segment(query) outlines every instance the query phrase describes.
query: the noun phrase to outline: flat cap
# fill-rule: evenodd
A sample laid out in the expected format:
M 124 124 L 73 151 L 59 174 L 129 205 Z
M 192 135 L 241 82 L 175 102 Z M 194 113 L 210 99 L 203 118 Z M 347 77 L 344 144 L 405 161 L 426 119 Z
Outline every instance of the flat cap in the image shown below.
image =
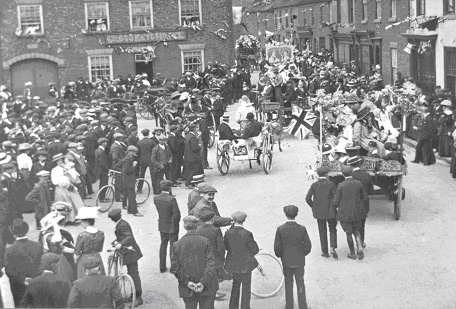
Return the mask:
M 210 185 L 208 185 L 204 187 L 203 188 L 202 190 L 199 191 L 202 193 L 215 193 L 218 191 L 215 188 Z
M 132 145 L 131 145 L 127 147 L 127 152 L 138 152 L 138 148 Z
M 232 213 L 231 218 L 235 221 L 240 223 L 244 222 L 247 217 L 247 214 L 245 212 L 239 211 L 235 211 L 237 212 Z
M 345 176 L 351 176 L 353 172 L 353 167 L 349 166 L 343 166 L 341 169 L 342 174 Z
M 79 143 L 74 142 L 70 142 L 72 143 L 69 143 L 68 148 L 77 148 L 79 145 Z
M 330 172 L 330 168 L 326 166 L 320 166 L 322 167 L 318 167 L 316 171 L 318 175 L 319 176 L 323 176 L 328 173 Z
M 178 125 L 171 125 L 169 128 L 170 131 L 172 132 L 176 131 L 179 127 Z
M 123 122 L 133 122 L 133 118 L 131 117 L 125 117 L 123 120 Z
M 121 133 L 116 133 L 113 135 L 114 139 L 118 138 L 122 138 L 123 136 L 123 134 Z
M 85 140 L 87 137 L 83 135 L 77 135 L 75 138 L 76 141 L 79 142 Z
M 163 188 L 161 189 L 166 191 L 170 190 L 173 185 L 173 182 L 169 180 L 164 180 L 160 181 L 160 187 Z
M 199 219 L 197 217 L 193 216 L 187 216 L 182 219 L 182 220 L 186 229 L 196 229 L 197 225 L 199 221 Z
M 283 210 L 287 217 L 289 217 L 293 218 L 297 216 L 299 210 L 297 206 L 293 205 L 288 205 L 284 207 Z
M 150 132 L 150 130 L 146 128 L 147 129 L 143 129 L 141 132 L 143 135 L 148 136 Z
M 54 265 L 60 262 L 60 258 L 57 254 L 50 252 L 43 254 L 41 258 L 41 267 L 46 270 L 52 270 L 53 265 Z
M 75 130 L 83 131 L 87 131 L 88 129 L 88 125 L 86 124 L 81 124 L 75 128 L 77 129 Z
M 188 125 L 188 129 L 190 130 L 194 130 L 193 129 L 197 128 L 197 125 L 195 123 L 191 123 Z
M 109 211 L 108 216 L 108 217 L 112 219 L 116 219 L 118 220 L 121 216 L 121 214 L 122 210 L 120 209 L 113 209 Z
M 167 140 L 167 136 L 166 136 L 162 134 L 162 136 L 161 134 L 158 138 L 159 141 L 165 140 L 166 141 Z
M 98 140 L 98 145 L 100 145 L 108 141 L 108 139 L 104 137 L 100 138 Z
M 102 263 L 101 259 L 99 257 L 89 256 L 85 262 L 84 261 L 83 267 L 86 269 L 92 269 L 100 266 Z
M 204 222 L 208 222 L 209 221 L 215 216 L 215 212 L 208 210 L 203 210 L 200 215 L 199 219 Z
M 36 175 L 40 177 L 47 176 L 51 175 L 50 174 L 50 172 L 45 170 L 41 170 L 43 171 L 38 172 Z
M 164 129 L 160 127 L 156 128 L 153 130 L 153 133 L 160 132 L 164 132 Z

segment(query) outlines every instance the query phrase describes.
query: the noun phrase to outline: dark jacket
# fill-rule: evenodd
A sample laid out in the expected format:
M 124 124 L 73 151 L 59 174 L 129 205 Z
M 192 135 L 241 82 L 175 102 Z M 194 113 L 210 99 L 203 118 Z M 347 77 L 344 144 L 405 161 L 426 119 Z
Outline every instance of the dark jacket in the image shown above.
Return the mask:
M 368 173 L 362 170 L 353 170 L 352 176 L 353 178 L 354 179 L 361 182 L 366 193 L 368 194 L 373 193 L 374 189 L 372 178 L 372 176 Z M 364 205 L 368 214 L 369 211 L 369 199 L 368 197 L 365 201 L 364 199 Z
M 94 173 L 98 180 L 101 175 L 107 175 L 109 171 L 109 165 L 108 156 L 106 153 L 106 151 L 98 147 L 95 151 L 95 164 L 94 169 L 95 169 Z
M 70 294 L 67 304 L 67 308 L 117 308 L 124 309 L 124 302 L 116 279 L 112 277 L 101 275 L 89 275 L 75 281 L 70 293 Z M 113 305 L 115 302 L 115 307 Z
M 112 167 L 113 167 L 119 163 L 125 156 L 125 152 L 123 147 L 116 142 L 115 142 L 111 145 L 110 150 L 110 158 L 112 163 Z
M 334 201 L 334 205 L 338 210 L 336 217 L 338 221 L 347 222 L 352 222 L 361 220 L 366 218 L 367 214 L 366 210 L 364 206 L 365 200 L 369 198 L 363 187 L 362 183 L 349 177 L 339 184 L 338 188 L 336 189 L 336 193 Z
M 170 160 L 172 162 L 173 157 L 170 149 L 168 145 L 165 145 L 164 149 L 161 148 L 160 145 L 156 145 L 152 151 L 151 160 L 153 168 L 153 171 L 157 172 L 164 168 L 167 164 L 170 164 Z
M 196 234 L 196 229 L 188 232 L 176 242 L 174 242 L 172 248 L 170 272 L 174 274 L 178 280 L 179 284 L 179 293 L 180 297 L 190 297 L 194 295 L 192 290 L 187 287 L 189 281 L 196 283 L 200 282 L 205 286 L 200 295 L 205 296 L 214 295 L 218 289 L 218 280 L 215 273 L 215 261 L 210 242 L 207 238 Z
M 325 178 L 321 178 L 313 183 L 308 191 L 305 199 L 307 203 L 312 209 L 313 216 L 317 219 L 336 219 L 336 210 L 334 206 L 333 207 L 333 202 L 336 190 L 336 184 Z
M 139 246 L 136 241 L 131 227 L 129 223 L 123 219 L 119 219 L 121 220 L 116 224 L 115 231 L 116 240 L 124 247 L 131 247 L 135 250 L 133 251 L 125 249 L 121 249 L 121 253 L 123 256 L 123 264 L 126 265 L 134 263 L 144 256 L 143 255 Z
M 263 124 L 255 120 L 248 123 L 245 128 L 244 135 L 243 133 L 242 139 L 245 139 L 258 136 L 262 132 Z
M 284 267 L 305 267 L 305 257 L 311 252 L 311 242 L 305 227 L 295 222 L 290 221 L 278 227 L 276 232 L 274 244 L 274 249 L 275 255 L 281 259 Z
M 44 164 L 44 166 L 39 163 L 41 162 L 35 162 L 32 166 L 29 177 L 29 182 L 30 186 L 32 186 L 36 183 L 37 183 L 39 179 L 38 178 L 36 175 L 38 173 L 43 170 L 49 171 L 50 172 L 51 170 L 50 165 L 47 163 Z
M 26 308 L 65 308 L 69 297 L 71 287 L 71 283 L 58 275 L 50 272 L 44 272 L 43 274 L 31 280 L 28 286 L 25 294 L 22 299 L 20 306 Z
M 221 227 L 230 225 L 232 221 L 230 217 L 221 217 L 217 206 L 215 202 L 210 203 L 206 199 L 202 198 L 196 203 L 196 204 L 194 208 L 193 209 L 189 211 L 189 214 L 194 216 L 198 218 L 200 218 L 201 214 L 204 210 L 211 211 L 215 212 L 214 221 L 214 225 L 217 227 Z
M 237 138 L 233 133 L 232 129 L 230 127 L 227 123 L 222 122 L 219 126 L 218 128 L 219 134 L 219 140 L 233 140 Z
M 190 214 L 190 213 L 196 205 L 202 198 L 201 193 L 195 188 L 189 193 L 188 197 L 188 201 L 187 205 L 188 209 L 188 214 Z
M 185 140 L 184 161 L 191 162 L 199 162 L 201 161 L 201 157 L 200 153 L 201 151 L 201 147 L 199 146 L 197 137 L 192 132 L 188 132 L 186 136 Z
M 227 252 L 225 264 L 225 270 L 232 273 L 247 273 L 253 271 L 258 265 L 255 255 L 259 253 L 259 248 L 251 232 L 240 226 L 233 226 L 225 232 L 224 241 Z
M 158 195 L 154 195 L 154 202 L 159 216 L 158 221 L 158 231 L 165 233 L 179 233 L 179 223 L 181 216 L 177 201 L 175 197 L 167 192 L 163 192 Z
M 49 153 L 49 157 L 51 158 L 55 155 L 59 153 L 66 154 L 67 150 L 66 145 L 60 142 L 50 142 L 45 148 L 48 153 Z
M 423 120 L 418 130 L 418 140 L 430 139 L 431 138 L 435 136 L 436 132 L 436 127 L 431 115 L 429 113 Z
M 144 137 L 144 138 L 138 141 L 137 145 L 139 152 L 138 151 L 139 164 L 142 166 L 149 166 L 151 165 L 151 161 L 152 149 L 157 145 L 152 139 L 148 137 Z
M 224 242 L 223 235 L 220 228 L 216 227 L 212 224 L 202 223 L 204 224 L 199 225 L 197 230 L 197 234 L 201 236 L 206 237 L 210 241 L 216 264 L 216 267 L 219 268 L 223 267 L 225 259 L 225 246 Z
M 122 183 L 124 188 L 130 188 L 135 186 L 136 178 L 136 168 L 133 164 L 133 157 L 130 155 L 126 155 L 119 163 L 120 167 L 121 165 L 122 179 Z

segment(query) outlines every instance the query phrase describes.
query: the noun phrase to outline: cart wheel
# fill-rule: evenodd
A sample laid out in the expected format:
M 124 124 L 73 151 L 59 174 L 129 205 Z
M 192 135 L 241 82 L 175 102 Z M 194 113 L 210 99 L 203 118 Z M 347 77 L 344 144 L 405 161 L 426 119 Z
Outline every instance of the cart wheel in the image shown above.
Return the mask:
M 401 178 L 400 176 L 399 181 L 397 188 L 397 193 L 394 199 L 394 216 L 395 220 L 399 220 L 399 219 L 401 215 L 401 211 L 402 193 L 402 176 Z
M 145 104 L 138 102 L 138 113 L 144 118 L 149 120 L 153 118 L 153 116 L 151 112 L 150 113 L 150 108 Z
M 170 131 L 171 122 L 174 120 L 174 116 L 172 114 L 168 113 L 166 113 L 164 119 L 164 129 L 167 135 Z
M 272 159 L 273 155 L 271 151 L 269 150 L 267 150 L 267 152 L 262 154 L 263 160 L 263 169 L 266 174 L 269 174 L 272 168 Z
M 217 165 L 219 171 L 223 176 L 227 174 L 229 170 L 230 164 L 230 158 L 227 151 L 224 149 L 220 149 L 218 146 L 216 155 Z
M 210 138 L 208 144 L 208 148 L 210 148 L 214 145 L 215 141 L 215 135 L 216 131 L 215 122 L 215 118 L 212 112 L 211 113 L 210 111 L 209 116 L 211 120 L 209 121 L 208 128 L 210 134 Z

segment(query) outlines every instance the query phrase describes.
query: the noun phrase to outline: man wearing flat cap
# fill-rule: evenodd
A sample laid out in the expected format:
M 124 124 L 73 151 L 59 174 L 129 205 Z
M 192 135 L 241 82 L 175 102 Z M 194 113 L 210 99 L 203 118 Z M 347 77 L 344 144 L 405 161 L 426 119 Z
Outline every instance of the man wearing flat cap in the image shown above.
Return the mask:
M 58 269 L 61 257 L 54 253 L 45 253 L 41 258 L 41 268 L 43 269 L 43 273 L 39 276 L 31 280 L 27 288 L 27 290 L 21 301 L 20 306 L 24 308 L 65 308 L 68 300 L 71 288 L 71 283 L 58 274 Z
M 100 265 L 103 263 L 99 257 L 89 257 L 84 263 L 84 267 L 86 275 L 80 279 L 75 281 L 70 293 L 66 308 L 113 308 L 113 304 L 115 304 L 115 308 L 123 309 L 125 307 L 123 298 L 118 285 L 116 278 L 100 274 Z
M 250 308 L 251 288 L 251 280 L 252 272 L 258 265 L 255 255 L 259 253 L 259 248 L 254 238 L 252 233 L 243 227 L 247 214 L 241 211 L 236 211 L 231 216 L 234 223 L 225 233 L 224 237 L 224 241 L 227 252 L 225 262 L 225 270 L 229 273 L 233 273 L 233 283 L 232 287 L 229 308 L 239 308 L 239 301 L 242 287 L 241 308 Z
M 50 212 L 52 201 L 51 193 L 50 189 L 48 185 L 48 180 L 50 176 L 50 172 L 43 170 L 37 174 L 39 182 L 35 184 L 32 190 L 26 195 L 25 200 L 26 201 L 34 205 L 35 212 L 36 226 L 37 230 L 40 230 L 41 228 L 40 220 Z
M 360 260 L 364 258 L 361 235 L 360 233 L 361 221 L 365 219 L 367 215 L 365 207 L 365 200 L 369 198 L 361 182 L 353 179 L 352 175 L 353 171 L 353 167 L 349 166 L 344 166 L 342 169 L 342 173 L 345 178 L 345 180 L 337 187 L 334 200 L 334 205 L 337 209 L 337 213 L 336 217 L 345 233 L 346 233 L 347 241 L 350 251 L 347 257 L 354 260 L 358 257 Z M 355 237 L 357 251 L 355 255 L 355 248 L 353 240 L 353 234 Z
M 159 194 L 160 190 L 160 181 L 164 179 L 165 175 L 167 180 L 172 180 L 172 176 L 171 165 L 173 158 L 172 153 L 169 146 L 166 144 L 167 138 L 165 135 L 159 135 L 159 145 L 155 146 L 152 151 L 151 158 L 153 172 L 152 173 L 152 183 L 154 194 Z
M 28 239 L 27 235 L 29 230 L 29 225 L 20 218 L 16 218 L 10 227 L 10 231 L 15 237 L 15 241 L 12 246 L 6 248 L 5 259 L 5 272 L 9 278 L 15 304 L 16 307 L 19 307 L 22 298 L 31 279 L 36 277 L 40 274 L 39 269 L 42 253 L 42 244 Z
M 95 155 L 94 174 L 96 180 L 99 180 L 99 189 L 108 184 L 109 178 L 108 176 L 109 172 L 109 163 L 108 156 L 106 150 L 108 140 L 104 137 L 98 139 L 97 144 L 98 142 L 98 147 L 95 151 Z M 105 189 L 99 194 L 100 201 L 103 201 L 105 198 Z
M 32 187 L 39 181 L 37 175 L 40 171 L 45 170 L 50 172 L 51 168 L 48 162 L 47 161 L 49 155 L 46 151 L 42 150 L 39 150 L 35 152 L 35 157 L 38 159 L 32 166 L 29 177 L 29 186 Z
M 170 270 L 178 280 L 179 296 L 184 299 L 185 308 L 196 308 L 199 304 L 199 308 L 213 308 L 216 293 L 219 287 L 217 276 L 215 275 L 216 269 L 214 256 L 209 239 L 196 234 L 197 227 L 199 219 L 193 216 L 188 216 L 183 218 L 184 228 L 188 232 L 172 245 L 171 266 Z
M 204 174 L 203 165 L 202 167 L 201 151 L 202 149 L 198 143 L 198 139 L 196 135 L 198 128 L 196 124 L 190 123 L 188 127 L 189 131 L 185 138 L 184 161 L 185 168 L 186 172 L 185 178 L 187 179 L 185 184 L 187 188 L 191 188 L 191 182 L 193 175 Z
M 228 217 L 221 217 L 217 206 L 215 202 L 214 203 L 215 194 L 217 191 L 215 188 L 208 184 L 208 185 L 204 186 L 200 191 L 203 195 L 202 199 L 198 202 L 192 210 L 190 210 L 189 214 L 194 216 L 200 218 L 202 211 L 212 211 L 215 213 L 214 220 L 214 226 L 221 227 L 231 225 L 232 220 Z
M 176 124 L 170 126 L 170 132 L 168 136 L 167 143 L 169 145 L 173 158 L 172 165 L 171 163 L 172 169 L 172 181 L 176 186 L 181 183 L 177 180 L 182 177 L 182 171 L 184 152 L 185 144 L 185 140 L 180 129 L 180 125 Z
M 298 304 L 300 309 L 307 307 L 304 278 L 305 257 L 311 252 L 311 242 L 306 229 L 303 225 L 298 224 L 295 220 L 299 210 L 297 206 L 293 205 L 288 205 L 283 208 L 285 214 L 287 218 L 287 222 L 277 228 L 274 244 L 274 251 L 276 256 L 282 259 L 283 271 L 285 279 L 285 290 L 286 308 L 293 308 L 294 301 L 293 298 L 293 278 L 295 276 L 298 294 Z
M 328 179 L 329 167 L 323 166 L 316 169 L 319 179 L 313 183 L 308 191 L 305 199 L 307 203 L 312 209 L 313 216 L 317 221 L 320 239 L 321 251 L 323 257 L 329 257 L 328 248 L 327 225 L 329 230 L 330 245 L 331 249 L 330 253 L 333 258 L 338 258 L 338 254 L 336 253 L 337 243 L 337 229 L 336 210 L 333 204 L 336 188 L 336 184 Z
M 161 242 L 159 254 L 160 262 L 159 268 L 161 273 L 165 272 L 167 270 L 166 263 L 166 254 L 168 243 L 170 244 L 170 255 L 173 244 L 178 240 L 179 228 L 179 223 L 181 216 L 176 198 L 172 194 L 172 189 L 173 183 L 169 180 L 160 180 L 161 193 L 154 196 L 154 201 L 158 214 L 158 229 L 160 233 Z
M 122 205 L 124 209 L 127 209 L 127 213 L 139 217 L 144 216 L 138 212 L 137 206 L 135 189 L 136 183 L 136 170 L 138 149 L 134 146 L 128 146 L 125 157 L 117 164 L 120 166 L 121 176 L 117 178 L 121 178 L 122 188 L 123 194 Z
M 139 169 L 139 178 L 145 178 L 146 171 L 149 167 L 150 176 L 152 181 L 153 177 L 152 168 L 152 163 L 151 159 L 152 153 L 153 148 L 157 145 L 149 136 L 150 130 L 146 128 L 141 131 L 143 138 L 137 142 L 137 147 L 139 151 L 138 153 Z M 143 186 L 143 182 L 139 182 L 138 187 L 138 191 L 141 191 Z
M 122 219 L 121 209 L 112 209 L 108 214 L 108 216 L 112 221 L 116 223 L 115 232 L 116 239 L 111 243 L 115 248 L 119 250 L 123 257 L 123 265 L 126 265 L 128 273 L 132 278 L 135 286 L 136 294 L 136 301 L 135 306 L 143 305 L 142 294 L 142 286 L 138 268 L 138 260 L 143 257 L 141 250 L 135 239 L 131 226 L 126 220 Z M 130 247 L 134 250 L 125 249 Z
M 110 148 L 110 152 L 111 166 L 113 167 L 117 165 L 125 156 L 125 152 L 124 147 L 122 140 L 124 136 L 122 133 L 114 133 L 113 135 L 114 141 L 111 146 Z

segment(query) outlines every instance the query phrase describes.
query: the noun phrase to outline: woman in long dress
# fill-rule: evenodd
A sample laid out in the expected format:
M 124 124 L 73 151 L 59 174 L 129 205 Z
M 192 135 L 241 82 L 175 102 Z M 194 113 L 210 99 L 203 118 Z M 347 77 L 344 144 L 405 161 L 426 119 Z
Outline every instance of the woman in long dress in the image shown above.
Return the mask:
M 76 187 L 72 185 L 70 179 L 66 176 L 61 176 L 59 179 L 57 184 L 55 188 L 55 201 L 62 201 L 71 204 L 72 210 L 67 219 L 67 221 L 71 223 L 74 222 L 80 208 L 84 207 L 84 203 Z
M 94 226 L 96 217 L 98 219 L 98 207 L 84 207 L 80 209 L 78 216 L 76 216 L 76 220 L 81 220 L 81 225 L 85 230 L 81 233 L 77 237 L 74 255 L 77 266 L 77 279 L 82 278 L 85 274 L 84 263 L 89 257 L 94 256 L 102 259 L 100 253 L 102 252 L 105 238 L 104 232 L 100 231 Z M 105 275 L 105 269 L 103 263 L 100 268 L 100 274 Z
M 451 109 L 451 105 L 449 106 L 443 106 L 443 111 L 442 115 L 438 118 L 439 132 L 439 140 L 438 151 L 440 157 L 450 157 L 452 153 L 451 150 L 453 143 L 452 131 L 454 123 L 453 117 L 453 113 Z M 450 100 L 445 100 L 440 104 L 446 103 L 451 104 Z

